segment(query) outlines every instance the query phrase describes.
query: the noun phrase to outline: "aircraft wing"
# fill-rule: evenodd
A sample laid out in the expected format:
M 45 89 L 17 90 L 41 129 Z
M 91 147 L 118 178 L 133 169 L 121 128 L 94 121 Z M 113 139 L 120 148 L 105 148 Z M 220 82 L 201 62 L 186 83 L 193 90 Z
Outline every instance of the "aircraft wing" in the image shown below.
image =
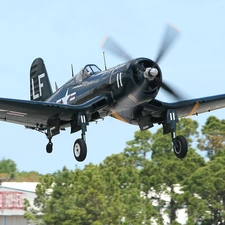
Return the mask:
M 166 113 L 168 109 L 174 109 L 177 111 L 178 115 L 179 118 L 189 116 L 196 115 L 214 110 L 220 109 L 225 107 L 225 94 L 213 96 L 206 97 L 193 99 L 175 102 L 173 103 L 166 103 L 155 99 L 143 105 L 143 111 L 147 114 L 151 113 L 154 118 L 159 118 L 159 120 L 163 120 L 163 118 L 166 118 Z
M 4 98 L 0 98 L 0 121 L 4 121 L 23 125 L 28 126 L 34 127 L 38 124 L 46 125 L 48 120 L 52 118 L 58 118 L 65 121 L 70 121 L 72 117 L 78 115 L 79 112 L 92 112 L 97 110 L 96 105 L 103 97 L 99 96 L 83 104 L 77 105 L 58 104 L 58 103 L 47 102 L 24 100 L 12 99 Z

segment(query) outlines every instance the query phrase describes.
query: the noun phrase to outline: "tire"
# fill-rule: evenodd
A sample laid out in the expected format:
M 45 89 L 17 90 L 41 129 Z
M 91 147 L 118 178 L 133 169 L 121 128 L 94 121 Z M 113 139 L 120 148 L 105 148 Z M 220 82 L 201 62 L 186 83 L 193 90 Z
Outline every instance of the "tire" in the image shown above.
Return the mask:
M 52 142 L 49 142 L 46 146 L 46 152 L 48 153 L 52 153 L 53 147 L 53 146 Z
M 180 135 L 176 137 L 177 146 L 174 145 L 173 147 L 174 149 L 174 154 L 179 158 L 183 158 L 187 155 L 188 147 L 187 141 L 185 137 Z
M 87 146 L 84 140 L 82 139 L 77 139 L 74 144 L 73 149 L 73 153 L 76 160 L 80 162 L 84 161 L 86 157 L 87 153 Z

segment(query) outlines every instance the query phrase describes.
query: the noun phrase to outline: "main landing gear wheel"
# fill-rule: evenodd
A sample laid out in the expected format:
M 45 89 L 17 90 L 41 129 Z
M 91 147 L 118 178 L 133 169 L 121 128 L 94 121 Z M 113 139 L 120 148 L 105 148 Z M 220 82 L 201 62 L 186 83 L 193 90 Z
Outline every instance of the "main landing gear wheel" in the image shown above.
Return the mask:
M 53 144 L 54 143 L 50 142 L 46 145 L 46 152 L 48 153 L 52 153 L 53 148 Z
M 73 153 L 76 160 L 80 162 L 84 161 L 86 157 L 87 153 L 87 147 L 86 142 L 82 139 L 77 139 L 74 144 L 73 149 Z
M 173 146 L 174 150 L 174 154 L 179 158 L 184 158 L 186 155 L 188 150 L 188 146 L 186 138 L 183 136 L 180 135 L 175 138 L 176 145 L 174 144 Z

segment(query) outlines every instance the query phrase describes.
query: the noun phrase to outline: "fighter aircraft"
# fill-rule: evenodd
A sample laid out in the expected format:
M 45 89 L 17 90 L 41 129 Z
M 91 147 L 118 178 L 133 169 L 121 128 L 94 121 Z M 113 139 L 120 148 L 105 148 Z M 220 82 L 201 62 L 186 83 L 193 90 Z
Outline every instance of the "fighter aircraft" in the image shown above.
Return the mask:
M 147 58 L 137 58 L 133 59 L 111 38 L 107 38 L 103 44 L 103 48 L 123 58 L 126 62 L 109 69 L 101 70 L 96 64 L 89 64 L 83 67 L 81 71 L 75 75 L 67 82 L 53 93 L 45 65 L 43 59 L 38 58 L 33 61 L 30 71 L 30 100 L 24 100 L 4 98 L 0 98 L 0 120 L 17 124 L 23 125 L 27 128 L 45 133 L 48 140 L 46 147 L 46 152 L 51 153 L 53 149 L 52 137 L 60 133 L 60 130 L 70 127 L 71 133 L 77 132 L 81 130 L 81 138 L 77 139 L 73 146 L 73 153 L 76 160 L 81 162 L 86 159 L 87 152 L 87 148 L 85 136 L 89 122 L 98 120 L 107 116 L 111 116 L 124 122 L 139 126 L 142 131 L 151 128 L 155 124 L 162 124 L 164 134 L 171 133 L 172 142 L 175 155 L 179 158 L 184 158 L 188 150 L 188 146 L 186 138 L 180 135 L 176 136 L 176 125 L 178 118 L 198 114 L 225 107 L 225 94 L 195 99 L 182 100 L 178 94 L 162 81 L 162 72 L 159 66 L 159 62 L 165 54 L 180 32 L 172 26 L 167 25 L 166 32 L 157 56 L 155 61 Z M 156 99 L 158 93 L 161 88 L 174 96 L 179 100 L 172 103 L 167 103 Z

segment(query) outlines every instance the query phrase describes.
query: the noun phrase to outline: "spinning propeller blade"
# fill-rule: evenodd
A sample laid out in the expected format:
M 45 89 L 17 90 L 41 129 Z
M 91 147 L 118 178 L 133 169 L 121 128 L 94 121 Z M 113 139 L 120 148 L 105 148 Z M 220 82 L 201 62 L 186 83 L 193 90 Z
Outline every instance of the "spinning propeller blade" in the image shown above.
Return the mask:
M 163 57 L 165 55 L 169 48 L 180 34 L 180 30 L 172 24 L 171 23 L 168 23 L 167 25 L 166 23 L 166 27 L 163 39 L 162 40 L 161 46 L 158 52 L 155 62 L 158 64 Z M 161 82 L 156 76 L 156 79 L 155 79 L 159 86 L 160 86 L 166 91 L 179 100 L 183 99 L 180 95 L 175 92 L 169 85 L 164 82 Z
M 169 93 L 178 100 L 182 100 L 183 98 L 182 96 L 175 91 L 170 87 L 169 86 L 169 85 L 164 82 L 161 82 L 158 78 L 157 76 L 155 79 L 155 80 L 159 86 L 167 92 Z
M 155 63 L 158 64 L 158 63 L 163 57 L 165 55 L 169 48 L 178 36 L 180 32 L 174 25 L 167 23 L 166 28 L 164 36 L 162 40 L 162 43 L 156 58 Z M 132 57 L 120 46 L 116 42 L 112 37 L 106 36 L 103 41 L 101 45 L 102 48 L 109 51 L 116 56 L 121 58 L 124 60 L 128 61 L 132 60 Z M 177 99 L 182 99 L 180 95 L 175 92 L 169 85 L 164 82 L 162 82 L 156 75 L 154 79 L 160 87 L 169 93 Z M 137 66 L 136 67 L 145 73 L 147 69 L 141 64 L 139 63 L 135 65 Z M 145 85 L 141 85 L 140 88 L 143 88 L 143 86 L 146 86 L 146 83 Z M 138 92 L 137 90 L 134 92 Z
M 101 44 L 101 47 L 106 50 L 107 50 L 112 53 L 116 56 L 121 58 L 125 60 L 126 61 L 130 61 L 132 59 L 131 56 L 126 53 L 112 37 L 106 36 L 103 40 Z
M 173 25 L 169 23 L 165 25 L 167 26 L 166 27 L 164 36 L 162 40 L 161 46 L 157 55 L 155 62 L 158 64 L 159 62 L 165 54 L 169 48 L 173 43 L 180 33 L 179 29 L 177 28 Z

